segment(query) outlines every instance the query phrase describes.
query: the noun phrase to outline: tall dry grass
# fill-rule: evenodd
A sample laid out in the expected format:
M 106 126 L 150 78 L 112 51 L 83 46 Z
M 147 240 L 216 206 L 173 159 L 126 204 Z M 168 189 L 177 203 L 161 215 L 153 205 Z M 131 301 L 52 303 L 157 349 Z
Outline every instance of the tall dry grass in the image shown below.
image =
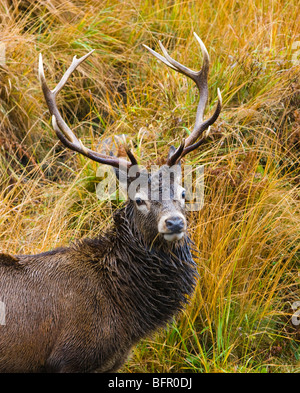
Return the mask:
M 12 253 L 36 253 L 66 244 L 76 238 L 95 235 L 110 224 L 112 211 L 118 204 L 98 201 L 94 189 L 98 181 L 96 164 L 63 149 L 51 129 L 49 117 L 37 79 L 37 61 L 39 52 L 43 53 L 47 78 L 51 87 L 59 80 L 75 54 L 79 56 L 92 49 L 97 50 L 71 79 L 57 101 L 70 125 L 86 144 L 97 150 L 106 137 L 126 132 L 142 162 L 154 161 L 167 152 L 168 144 L 177 144 L 194 124 L 197 97 L 193 84 L 154 61 L 142 47 L 142 42 L 157 49 L 157 39 L 161 40 L 176 59 L 192 68 L 199 67 L 200 52 L 191 34 L 196 31 L 206 44 L 211 58 L 209 114 L 215 102 L 217 87 L 222 91 L 224 107 L 210 139 L 203 149 L 187 158 L 187 163 L 205 166 L 205 206 L 200 212 L 192 213 L 190 220 L 191 235 L 199 251 L 199 282 L 190 306 L 167 329 L 140 343 L 123 371 L 265 372 L 270 371 L 299 372 L 299 328 L 291 323 L 293 301 L 300 301 L 299 280 L 299 149 L 300 145 L 299 68 L 296 45 L 299 40 L 299 15 L 296 1 L 250 1 L 244 4 L 236 0 L 214 1 L 75 1 L 35 1 L 5 0 L 0 5 L 0 43 L 5 46 L 5 62 L 0 68 L 0 249 Z

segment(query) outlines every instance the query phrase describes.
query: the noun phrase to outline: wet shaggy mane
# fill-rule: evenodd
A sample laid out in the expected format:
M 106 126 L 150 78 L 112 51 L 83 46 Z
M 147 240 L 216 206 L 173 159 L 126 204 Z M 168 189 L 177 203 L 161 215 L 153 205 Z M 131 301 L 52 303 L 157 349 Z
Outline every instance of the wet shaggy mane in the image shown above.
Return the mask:
M 140 236 L 134 225 L 132 204 L 128 203 L 121 209 L 115 212 L 114 217 L 115 224 L 105 234 L 93 239 L 84 239 L 73 245 L 79 252 L 90 256 L 90 262 L 94 264 L 95 269 L 101 272 L 101 279 L 112 297 L 116 303 L 126 305 L 125 313 L 132 316 L 133 321 L 129 325 L 134 327 L 134 335 L 138 339 L 164 324 L 186 305 L 188 298 L 193 292 L 196 283 L 197 273 L 195 261 L 196 251 L 192 252 L 193 244 L 189 237 L 185 236 L 182 240 L 171 244 L 160 238 L 150 244 L 144 238 Z

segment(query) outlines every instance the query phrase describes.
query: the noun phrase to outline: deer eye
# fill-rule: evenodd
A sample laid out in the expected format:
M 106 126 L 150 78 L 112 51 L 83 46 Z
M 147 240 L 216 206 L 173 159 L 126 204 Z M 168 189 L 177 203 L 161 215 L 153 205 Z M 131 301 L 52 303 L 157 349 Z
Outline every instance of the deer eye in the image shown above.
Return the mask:
M 186 191 L 184 189 L 182 192 L 182 199 L 185 199 L 186 195 Z
M 141 206 L 144 202 L 141 198 L 137 197 L 139 198 L 136 198 L 135 203 L 136 201 L 137 206 Z

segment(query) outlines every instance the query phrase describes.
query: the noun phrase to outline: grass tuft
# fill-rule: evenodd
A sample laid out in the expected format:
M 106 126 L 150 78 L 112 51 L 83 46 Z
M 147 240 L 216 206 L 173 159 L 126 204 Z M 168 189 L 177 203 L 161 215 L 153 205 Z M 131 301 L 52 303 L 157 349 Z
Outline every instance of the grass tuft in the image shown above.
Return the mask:
M 38 54 L 43 53 L 46 76 L 50 86 L 55 86 L 74 55 L 81 56 L 91 50 L 96 50 L 71 78 L 58 100 L 64 118 L 86 145 L 96 150 L 111 136 L 125 133 L 132 142 L 137 155 L 142 162 L 159 161 L 172 143 L 177 146 L 193 127 L 198 96 L 191 82 L 161 65 L 144 50 L 142 43 L 156 49 L 160 39 L 175 59 L 192 68 L 199 69 L 201 53 L 193 37 L 194 30 L 207 46 L 211 59 L 207 115 L 213 112 L 219 87 L 222 93 L 224 108 L 208 142 L 200 151 L 189 155 L 185 163 L 205 166 L 205 203 L 202 211 L 191 213 L 190 224 L 192 237 L 199 251 L 198 261 L 200 278 L 189 307 L 165 329 L 139 344 L 122 371 L 131 372 L 300 372 L 299 325 L 292 324 L 293 303 L 299 300 L 300 213 L 299 209 L 300 149 L 299 18 L 298 1 L 250 1 L 243 4 L 237 0 L 211 1 L 93 1 L 45 1 L 3 0 L 0 8 L 0 250 L 14 254 L 42 252 L 103 230 L 109 225 L 115 205 L 96 198 L 97 165 L 64 149 L 55 136 L 37 78 Z

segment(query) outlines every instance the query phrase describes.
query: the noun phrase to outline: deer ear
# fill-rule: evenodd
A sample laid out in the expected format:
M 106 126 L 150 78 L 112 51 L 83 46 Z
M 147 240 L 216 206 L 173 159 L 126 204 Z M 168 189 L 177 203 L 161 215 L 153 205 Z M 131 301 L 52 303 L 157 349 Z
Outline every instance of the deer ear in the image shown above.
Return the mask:
M 174 154 L 177 149 L 176 150 L 175 146 L 171 145 L 168 153 L 168 159 Z M 181 166 L 181 161 L 179 160 L 177 164 L 177 165 Z
M 128 186 L 128 176 L 126 171 L 119 168 L 117 168 L 113 167 L 113 169 L 117 178 L 119 182 L 119 184 L 123 193 L 127 194 Z M 109 154 L 109 155 L 113 157 L 115 156 L 111 150 Z
M 128 188 L 129 184 L 127 173 L 127 172 L 121 169 L 115 168 L 113 168 L 116 176 L 123 191 L 127 193 Z

